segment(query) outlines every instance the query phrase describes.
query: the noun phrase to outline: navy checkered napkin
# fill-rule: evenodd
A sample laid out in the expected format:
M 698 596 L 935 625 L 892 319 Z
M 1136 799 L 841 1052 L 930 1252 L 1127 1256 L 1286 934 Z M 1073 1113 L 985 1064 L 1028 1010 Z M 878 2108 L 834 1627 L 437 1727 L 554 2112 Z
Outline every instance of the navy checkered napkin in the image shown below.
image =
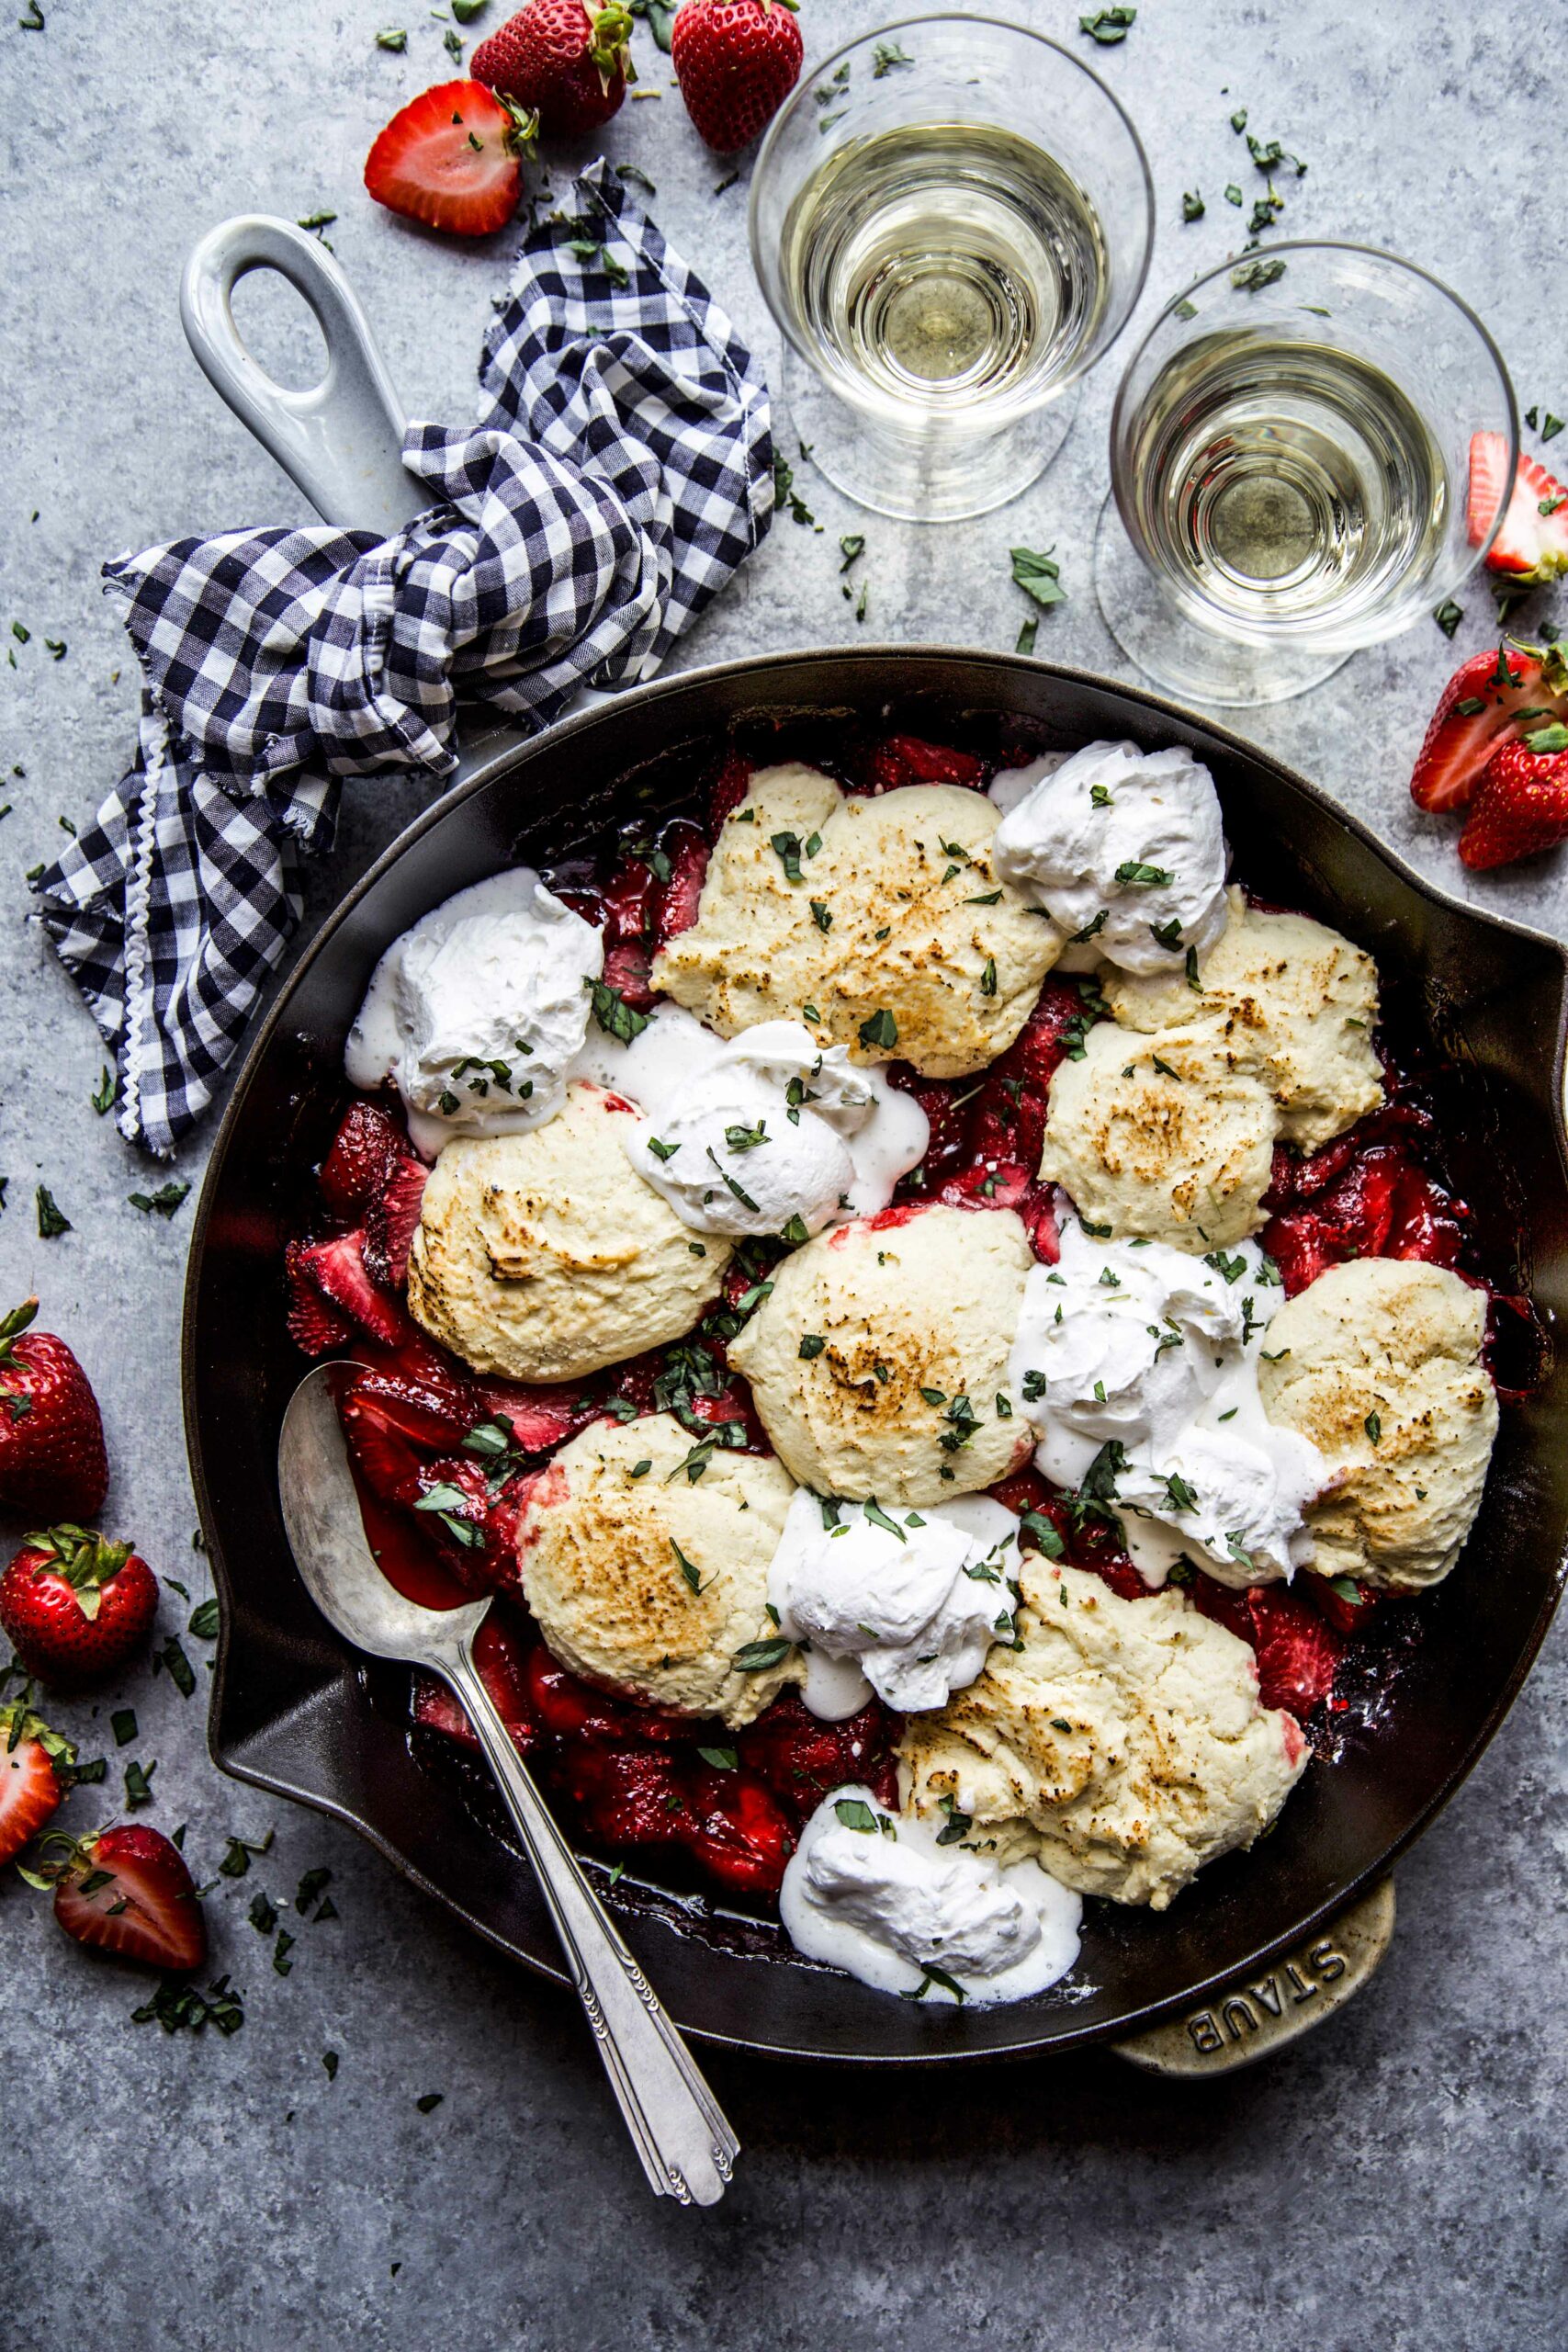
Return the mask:
M 471 431 L 411 424 L 403 460 L 430 488 L 430 508 L 391 539 L 327 527 L 255 530 L 180 541 L 105 566 L 144 671 L 137 763 L 63 857 L 34 882 L 41 918 L 118 1059 L 120 1133 L 159 1154 L 173 1149 L 208 1104 L 299 915 L 295 859 L 331 842 L 341 778 L 399 770 L 440 784 L 454 769 L 459 697 L 535 729 L 547 724 L 579 685 L 645 680 L 769 528 L 773 492 L 767 387 L 728 319 L 599 163 L 575 184 L 576 219 L 535 229 L 480 359 L 481 417 Z

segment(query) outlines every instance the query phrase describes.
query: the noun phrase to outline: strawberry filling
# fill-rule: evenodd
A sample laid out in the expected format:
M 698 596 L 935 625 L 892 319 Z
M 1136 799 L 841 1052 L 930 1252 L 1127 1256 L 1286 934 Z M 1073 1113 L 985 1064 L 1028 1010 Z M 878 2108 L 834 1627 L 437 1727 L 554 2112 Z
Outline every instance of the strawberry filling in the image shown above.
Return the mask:
M 340 1412 L 374 1552 L 399 1588 L 434 1605 L 491 1590 L 500 1596 L 477 1645 L 481 1669 L 512 1735 L 591 1839 L 610 1852 L 681 1853 L 716 1885 L 750 1897 L 773 1894 L 802 1824 L 825 1791 L 852 1779 L 895 1804 L 897 1718 L 875 1702 L 842 1724 L 818 1722 L 789 1690 L 739 1735 L 596 1690 L 556 1664 L 525 1613 L 517 1556 L 518 1521 L 552 1454 L 596 1417 L 673 1413 L 696 1442 L 768 1451 L 747 1384 L 729 1371 L 727 1344 L 764 1294 L 783 1245 L 748 1241 L 737 1250 L 719 1300 L 690 1338 L 569 1386 L 533 1387 L 470 1374 L 417 1330 L 400 1298 L 428 1170 L 388 1105 L 354 1100 L 320 1170 L 321 1237 L 290 1242 L 286 1258 L 288 1329 L 308 1355 L 353 1348 L 341 1376 Z M 1366 1254 L 1421 1259 L 1466 1272 L 1470 1214 L 1435 1170 L 1436 1121 L 1398 1069 L 1388 1069 L 1388 1101 L 1359 1125 L 1311 1155 L 1277 1151 L 1261 1238 L 1292 1296 L 1330 1265 Z M 922 1103 L 931 1125 L 927 1152 L 874 1225 L 900 1226 L 934 1200 L 971 1209 L 1010 1208 L 1023 1219 L 1037 1260 L 1054 1264 L 1059 1247 L 1053 1193 L 1037 1181 L 1051 1077 L 1106 1010 L 1092 978 L 1051 976 L 1016 1041 L 983 1075 L 932 1080 L 895 1061 L 886 1075 Z M 1376 1692 L 1410 1626 L 1362 1588 L 1312 1577 L 1236 1591 L 1194 1570 L 1192 1599 L 1255 1651 L 1262 1703 L 1286 1711 L 1325 1753 L 1329 1711 L 1348 1705 L 1335 1687 Z M 558 894 L 604 932 L 606 980 L 636 1008 L 653 1002 L 649 968 L 660 947 L 695 921 L 714 836 L 746 795 L 753 766 L 734 753 L 698 789 L 705 821 L 684 813 L 625 831 L 604 865 L 581 860 L 551 876 Z M 1112 1514 L 1060 1492 L 1028 1466 L 991 1490 L 1025 1521 L 1022 1546 L 1066 1557 L 1128 1600 L 1146 1596 Z M 852 741 L 839 771 L 861 792 L 942 784 L 983 790 L 998 762 L 981 754 L 896 734 Z M 1539 1376 L 1540 1330 L 1529 1301 L 1492 1295 L 1488 1359 L 1524 1393 Z M 419 1679 L 412 1712 L 423 1754 L 474 1748 L 473 1733 L 443 1686 Z

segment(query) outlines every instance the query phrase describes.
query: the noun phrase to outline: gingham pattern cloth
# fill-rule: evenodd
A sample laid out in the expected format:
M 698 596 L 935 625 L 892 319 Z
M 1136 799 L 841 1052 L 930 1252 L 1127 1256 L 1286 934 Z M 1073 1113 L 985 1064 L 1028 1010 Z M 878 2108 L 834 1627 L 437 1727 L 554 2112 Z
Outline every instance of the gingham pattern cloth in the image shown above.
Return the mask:
M 537 729 L 551 721 L 581 681 L 600 686 L 645 679 L 768 530 L 773 501 L 767 388 L 729 320 L 600 162 L 574 184 L 575 212 L 532 230 L 480 359 L 480 419 L 469 431 L 411 424 L 403 460 L 430 488 L 430 508 L 391 539 L 321 526 L 183 540 L 105 565 L 144 673 L 136 764 L 62 859 L 33 882 L 39 916 L 118 1057 L 119 1132 L 161 1156 L 174 1149 L 207 1106 L 299 917 L 296 858 L 331 842 L 341 778 L 400 771 L 439 786 L 454 769 L 459 697 Z

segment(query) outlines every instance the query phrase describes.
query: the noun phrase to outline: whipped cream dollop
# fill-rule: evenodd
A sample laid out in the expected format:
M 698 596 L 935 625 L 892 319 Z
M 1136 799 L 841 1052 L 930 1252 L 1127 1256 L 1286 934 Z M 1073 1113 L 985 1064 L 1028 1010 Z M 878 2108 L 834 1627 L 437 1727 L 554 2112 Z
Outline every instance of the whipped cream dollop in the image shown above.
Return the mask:
M 797 1218 L 809 1235 L 843 1217 L 871 1216 L 887 1205 L 899 1177 L 924 1155 L 930 1125 L 919 1102 L 893 1086 L 880 1070 L 854 1068 L 842 1046 L 820 1046 L 804 1023 L 783 1020 L 761 1023 L 724 1042 L 678 1008 L 659 1008 L 640 1035 L 622 1048 L 618 1073 L 605 1080 L 646 1114 L 623 1140 L 632 1165 L 694 1232 L 733 1236 L 780 1234 Z M 593 1046 L 592 1057 L 608 1073 L 613 1057 Z
M 552 894 L 531 869 L 520 867 L 498 874 L 445 901 L 391 944 L 377 967 L 345 1047 L 344 1069 L 351 1084 L 369 1091 L 392 1079 L 405 1104 L 412 1141 L 432 1157 L 454 1136 L 512 1133 L 540 1125 L 562 1107 L 569 1067 L 582 1045 L 591 1005 L 588 984 L 603 973 L 601 933 Z
M 1225 850 L 1218 801 L 1209 771 L 1181 746 L 1148 752 L 1129 742 L 1095 741 L 1065 759 L 1054 753 L 996 778 L 991 796 L 1006 809 L 993 841 L 995 872 L 1043 910 L 1068 939 L 1067 967 L 1097 956 L 1131 974 L 1149 974 L 1181 966 L 1190 948 L 1202 955 L 1226 928 Z
M 1290 1577 L 1312 1552 L 1303 1509 L 1328 1483 L 1328 1466 L 1315 1445 L 1267 1419 L 1258 1395 L 1258 1368 L 1269 1321 L 1284 1297 L 1276 1271 L 1251 1240 L 1197 1258 L 1158 1241 L 1101 1241 L 1069 1213 L 1062 1220 L 1060 1261 L 1030 1272 L 1010 1365 L 1010 1385 L 1039 1435 L 1035 1464 L 1055 1484 L 1087 1492 L 1122 1520 L 1130 1555 L 1148 1584 L 1159 1586 L 1183 1555 L 1221 1581 L 1236 1586 Z
M 1011 1638 L 1020 1520 L 1002 1505 L 981 1494 L 917 1510 L 827 1499 L 802 1487 L 793 1498 L 770 1569 L 768 1597 L 784 1634 L 807 1647 L 806 1706 L 820 1717 L 837 1720 L 855 1712 L 874 1693 L 903 1713 L 936 1708 L 980 1674 L 993 1641 Z
M 779 1893 L 781 1918 L 798 1951 L 845 1970 L 876 1990 L 984 2006 L 1020 2000 L 1043 1990 L 1069 1972 L 1078 1957 L 1082 1899 L 1030 1860 L 1001 1868 L 988 1855 L 965 1849 L 952 1834 L 964 1819 L 953 1813 L 940 1831 L 906 1815 L 889 1815 L 865 1787 L 849 1785 L 831 1792 L 807 1822 Z

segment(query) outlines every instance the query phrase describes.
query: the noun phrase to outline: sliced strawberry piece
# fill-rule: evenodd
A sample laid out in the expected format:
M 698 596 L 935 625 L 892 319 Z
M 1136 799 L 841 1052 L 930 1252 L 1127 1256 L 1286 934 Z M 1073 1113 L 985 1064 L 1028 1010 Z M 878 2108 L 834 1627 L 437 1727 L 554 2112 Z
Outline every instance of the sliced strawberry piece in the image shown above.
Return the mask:
M 299 1270 L 312 1280 L 326 1297 L 371 1337 L 388 1345 L 394 1345 L 405 1332 L 405 1319 L 396 1303 L 372 1281 L 364 1262 L 364 1233 L 362 1229 L 301 1249 L 296 1261 Z
M 1411 793 L 1417 805 L 1434 814 L 1467 805 L 1492 754 L 1505 742 L 1531 728 L 1568 714 L 1568 648 L 1561 643 L 1542 648 L 1502 646 L 1467 661 L 1448 682 L 1426 734 L 1411 779 Z
M 874 745 L 867 765 L 865 790 L 874 795 L 912 785 L 954 785 L 983 790 L 987 780 L 986 763 L 976 755 L 909 735 L 894 735 Z
M 1295 1589 L 1280 1584 L 1253 1586 L 1238 1592 L 1201 1573 L 1193 1580 L 1192 1598 L 1201 1612 L 1222 1623 L 1254 1648 L 1258 1663 L 1260 1702 L 1266 1707 L 1282 1709 L 1303 1723 L 1331 1690 L 1335 1673 L 1347 1645 L 1345 1639 Z
M 59 1924 L 80 1943 L 145 1962 L 168 1972 L 186 1972 L 199 1966 L 207 1953 L 206 1925 L 191 1875 L 180 1851 L 159 1830 L 131 1822 L 70 1843 L 65 1858 L 46 1867 L 54 1885 L 54 1912 Z
M 775 1894 L 797 1839 L 791 1823 L 773 1792 L 748 1773 L 735 1769 L 716 1769 L 700 1762 L 689 1770 L 683 1810 L 675 1818 L 682 1844 L 712 1876 L 735 1891 Z
M 406 1135 L 385 1107 L 362 1098 L 354 1100 L 340 1125 L 319 1177 L 322 1203 L 335 1216 L 353 1219 L 379 1195 L 393 1165 L 412 1150 Z
M 483 1408 L 483 1416 L 509 1424 L 513 1444 L 524 1453 L 545 1453 L 556 1449 L 599 1415 L 604 1407 L 597 1385 L 527 1386 L 494 1379 L 480 1379 L 475 1388 Z
M 493 1606 L 474 1639 L 474 1659 L 481 1678 L 514 1744 L 524 1754 L 538 1745 L 541 1729 L 529 1696 L 527 1679 L 528 1648 L 498 1608 Z M 422 1674 L 415 1679 L 412 1707 L 414 1723 L 446 1735 L 475 1751 L 479 1744 L 460 1704 L 444 1683 Z
M 1530 750 L 1528 741 L 1509 742 L 1495 753 L 1484 771 L 1460 842 L 1460 857 L 1472 870 L 1485 870 L 1545 852 L 1568 840 L 1568 752 L 1544 752 Z M 1549 731 L 1556 738 L 1562 730 L 1555 728 Z
M 75 1762 L 75 1748 L 21 1702 L 0 1708 L 0 1866 L 11 1861 L 48 1822 L 61 1804 L 67 1789 L 57 1767 L 67 1768 Z
M 379 1195 L 366 1206 L 364 1257 L 367 1269 L 376 1282 L 389 1289 L 401 1290 L 406 1284 L 411 1245 L 419 1223 L 423 1194 L 432 1170 L 423 1161 L 411 1156 L 394 1160 Z
M 647 1011 L 654 1002 L 654 993 L 651 986 L 649 951 L 646 943 L 616 942 L 607 945 L 604 956 L 603 978 L 606 984 L 620 994 L 626 1004 L 638 1011 Z
M 661 946 L 689 929 L 696 921 L 710 855 L 709 844 L 695 827 L 672 827 L 667 849 L 671 866 L 670 877 L 664 886 L 655 919 L 655 936 Z
M 1478 547 L 1485 540 L 1513 488 L 1508 470 L 1508 442 L 1506 435 L 1492 431 L 1472 433 L 1469 453 L 1466 519 L 1470 545 Z
M 434 86 L 404 107 L 378 135 L 367 157 L 363 179 L 369 195 L 381 205 L 434 228 L 466 236 L 485 236 L 505 226 L 515 211 L 524 184 L 518 150 L 529 134 L 529 120 L 477 80 L 458 80 Z
M 601 899 L 605 943 L 633 943 L 645 949 L 653 932 L 653 911 L 660 883 L 655 866 L 645 857 L 629 856 L 618 863 L 604 888 Z
M 834 1723 L 811 1716 L 795 1690 L 785 1690 L 734 1742 L 744 1769 L 765 1782 L 798 1828 L 830 1788 L 849 1782 L 865 1782 L 885 1804 L 897 1804 L 897 1720 L 874 1699 L 852 1716 Z
M 479 1393 L 457 1377 L 406 1372 L 394 1362 L 361 1373 L 343 1394 L 343 1408 L 352 1405 L 405 1437 L 415 1446 L 444 1452 L 453 1451 L 485 1415 L 477 1400 Z
M 751 763 L 734 752 L 728 755 L 711 789 L 709 804 L 709 825 L 715 836 L 723 823 L 745 800 L 753 771 Z
M 1512 485 L 1506 483 L 1506 437 L 1492 432 L 1472 435 L 1467 523 L 1471 543 L 1479 547 L 1491 530 L 1506 490 L 1507 503 L 1502 524 L 1485 559 L 1488 569 L 1536 584 L 1568 573 L 1568 492 L 1536 457 L 1519 452 Z
M 340 1414 L 345 1439 L 355 1464 L 370 1490 L 384 1501 L 394 1502 L 416 1481 L 423 1457 L 417 1447 L 378 1407 L 378 1402 L 352 1392 L 341 1402 Z
M 1382 1596 L 1372 1589 L 1347 1577 L 1328 1579 L 1309 1573 L 1300 1577 L 1294 1589 L 1310 1600 L 1331 1627 L 1337 1633 L 1354 1636 L 1364 1631 Z
M 286 1325 L 296 1345 L 308 1356 L 319 1357 L 349 1341 L 356 1328 L 353 1321 L 329 1300 L 299 1261 L 307 1245 L 296 1239 L 288 1244 L 285 1256 L 288 1299 Z

